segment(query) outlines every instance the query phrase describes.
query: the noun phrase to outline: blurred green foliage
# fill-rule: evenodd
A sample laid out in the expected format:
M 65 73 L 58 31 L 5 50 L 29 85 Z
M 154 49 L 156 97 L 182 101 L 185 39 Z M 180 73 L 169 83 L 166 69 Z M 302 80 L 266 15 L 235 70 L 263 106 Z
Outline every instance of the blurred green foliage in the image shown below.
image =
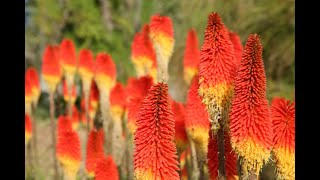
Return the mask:
M 143 24 L 148 23 L 152 15 L 157 13 L 171 17 L 174 25 L 175 49 L 169 65 L 170 82 L 181 82 L 176 84 L 182 87 L 182 62 L 187 32 L 190 28 L 194 28 L 197 33 L 200 46 L 202 43 L 208 14 L 214 11 L 218 12 L 226 26 L 231 30 L 239 34 L 244 46 L 249 34 L 256 33 L 260 35 L 264 49 L 263 54 L 268 81 L 276 82 L 289 87 L 291 95 L 294 84 L 294 51 L 295 45 L 294 31 L 295 21 L 293 0 L 226 0 L 222 1 L 212 0 L 205 0 L 201 1 L 195 0 L 180 1 L 176 0 L 165 1 L 147 0 L 111 0 L 107 1 L 101 0 L 29 0 L 26 6 L 30 12 L 29 22 L 26 26 L 25 50 L 26 66 L 33 65 L 40 69 L 41 60 L 44 47 L 48 44 L 60 43 L 63 38 L 67 37 L 73 39 L 78 51 L 82 48 L 89 48 L 96 54 L 102 50 L 111 54 L 117 66 L 118 80 L 125 84 L 127 77 L 136 75 L 130 60 L 131 50 L 131 43 L 135 32 L 139 31 Z

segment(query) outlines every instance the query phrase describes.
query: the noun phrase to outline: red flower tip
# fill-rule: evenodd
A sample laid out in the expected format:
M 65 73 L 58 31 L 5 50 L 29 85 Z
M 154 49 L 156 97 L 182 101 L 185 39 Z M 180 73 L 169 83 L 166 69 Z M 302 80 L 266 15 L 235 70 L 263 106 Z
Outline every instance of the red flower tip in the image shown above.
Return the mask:
M 151 17 L 150 30 L 151 33 L 162 33 L 167 36 L 173 38 L 173 24 L 171 18 L 166 16 L 161 16 L 158 14 L 156 15 L 154 15 Z
M 32 89 L 32 82 L 30 78 L 31 77 L 25 76 L 25 102 L 27 103 L 31 103 L 32 101 L 33 96 Z
M 232 149 L 230 142 L 230 135 L 225 131 L 224 135 L 224 139 L 225 157 L 226 158 L 225 165 L 227 179 L 235 180 L 239 179 L 237 169 L 237 156 L 233 150 Z M 211 130 L 210 129 L 209 133 L 208 156 L 207 154 L 208 162 L 208 170 L 209 168 L 210 179 L 214 180 L 218 178 L 218 146 L 216 137 L 211 135 L 213 134 Z
M 37 71 L 34 67 L 31 67 L 27 69 L 26 74 L 25 76 L 30 78 L 32 89 L 33 99 L 34 102 L 38 102 L 37 101 L 40 95 L 40 83 Z
M 169 102 L 168 85 L 161 82 L 151 86 L 146 97 L 144 99 L 139 110 L 137 121 L 137 129 L 134 135 L 135 146 L 134 157 L 134 170 L 136 179 L 179 179 L 178 169 L 178 164 L 176 148 L 174 143 L 175 125 L 173 117 L 173 113 Z
M 95 172 L 96 176 L 95 175 L 95 180 L 119 180 L 119 176 L 118 172 L 117 167 L 114 160 L 113 160 L 112 156 L 108 155 L 108 156 L 100 158 L 99 159 L 97 162 L 97 164 Z
M 63 85 L 62 83 L 63 87 L 63 96 L 65 101 L 68 102 L 70 99 L 71 101 L 71 102 L 73 105 L 76 100 L 76 85 L 74 84 L 73 83 L 71 95 L 71 99 L 68 97 L 70 97 L 68 89 L 66 80 L 64 80 L 62 81 Z
M 76 51 L 75 46 L 72 40 L 68 39 L 63 39 L 60 45 L 60 59 L 63 67 L 65 71 L 68 71 L 70 69 L 65 69 L 64 65 L 69 66 L 73 66 L 75 68 L 77 66 Z
M 172 102 L 172 106 L 173 116 L 175 123 L 175 142 L 179 153 L 180 152 L 184 151 L 187 148 L 188 142 L 187 136 L 185 128 L 185 110 L 183 104 L 175 101 L 174 99 Z
M 228 32 L 220 17 L 217 13 L 211 13 L 208 18 L 208 22 L 205 33 L 204 42 L 201 48 L 200 54 L 199 73 L 199 93 L 207 107 L 209 114 L 215 117 L 221 117 L 226 120 L 228 119 L 229 108 L 233 94 L 233 83 L 236 71 L 235 55 L 232 42 L 230 40 Z M 215 134 L 220 127 L 220 123 L 218 119 L 212 119 L 211 124 Z M 224 124 L 228 124 L 228 122 L 224 122 Z
M 78 127 L 80 120 L 80 114 L 76 106 L 74 105 L 72 108 L 72 117 L 71 122 L 72 120 L 72 126 L 73 130 L 76 130 Z
M 242 56 L 243 49 L 239 35 L 237 33 L 230 31 L 229 32 L 229 36 L 234 48 L 235 54 L 236 66 L 237 68 L 240 63 Z
M 53 92 L 55 89 L 60 80 L 62 75 L 62 71 L 60 67 L 59 56 L 59 47 L 57 46 L 50 46 L 50 45 L 46 47 L 43 55 L 42 70 L 42 74 L 44 79 L 49 87 L 49 90 Z
M 196 33 L 194 29 L 190 29 L 188 33 L 186 41 L 186 45 L 184 54 L 184 58 L 183 62 L 184 66 L 184 77 L 185 81 L 189 84 L 194 76 L 198 73 L 198 68 L 200 55 L 200 51 L 198 47 L 198 41 Z
M 109 54 L 102 52 L 100 53 L 98 53 L 96 57 L 95 79 L 99 89 L 101 90 L 99 91 L 105 90 L 108 92 L 110 92 L 111 88 L 115 85 L 116 77 L 116 66 L 114 63 L 114 62 Z
M 295 102 L 289 102 L 291 101 L 284 98 L 277 98 L 279 97 L 273 99 L 271 109 L 272 114 L 273 132 L 273 142 L 274 148 L 273 146 L 274 155 L 276 162 L 277 170 L 277 174 L 280 179 L 295 179 Z
M 58 130 L 57 135 L 59 136 L 64 132 L 72 131 L 72 127 L 71 120 L 68 116 L 64 116 L 60 115 L 58 118 L 57 127 L 57 132 Z
M 91 129 L 88 139 L 86 149 L 86 160 L 85 164 L 86 168 L 86 171 L 90 177 L 94 177 L 95 176 L 96 164 L 98 160 L 104 156 L 104 151 L 103 147 L 104 141 L 104 134 L 103 129 L 95 130 L 94 128 L 92 131 Z
M 136 124 L 137 115 L 140 105 L 144 97 L 146 96 L 149 89 L 152 86 L 153 82 L 153 78 L 150 76 L 143 76 L 139 78 L 129 78 L 127 84 L 126 92 L 127 96 L 127 101 L 128 121 L 128 127 L 129 131 L 133 134 L 135 131 L 136 127 L 135 122 Z
M 32 136 L 32 122 L 30 116 L 27 114 L 25 114 L 25 143 L 27 144 L 31 138 Z
M 110 93 L 110 97 L 111 113 L 115 121 L 116 120 L 120 120 L 125 110 L 126 102 L 126 92 L 122 84 L 118 82 L 113 88 Z
M 198 93 L 199 84 L 198 83 L 199 77 L 197 74 L 193 79 L 191 83 L 191 85 L 188 91 L 186 105 L 186 117 L 185 122 L 186 130 L 189 136 L 194 142 L 199 153 L 200 152 L 204 158 L 205 156 L 206 158 L 208 143 L 208 137 L 209 139 L 208 133 L 210 128 L 209 115 L 204 104 L 201 101 L 201 99 Z
M 82 49 L 79 54 L 79 73 L 83 81 L 91 82 L 91 80 L 94 74 L 94 66 L 95 64 L 92 51 L 91 51 L 87 49 Z
M 77 133 L 76 132 L 71 130 L 72 131 L 65 131 L 58 135 L 57 143 L 56 150 L 57 148 L 56 154 L 57 158 L 61 164 L 65 173 L 65 175 L 69 177 L 71 179 L 75 179 L 76 177 L 77 172 L 79 169 L 81 161 L 80 139 Z
M 243 164 L 242 164 L 244 172 L 247 172 L 253 170 L 257 173 L 259 172 L 263 164 L 268 161 L 272 144 L 272 129 L 271 114 L 266 96 L 266 79 L 262 57 L 262 47 L 258 35 L 250 35 L 246 44 L 240 65 L 235 80 L 235 92 L 230 113 L 230 126 L 231 142 L 232 146 L 236 151 L 239 156 L 243 157 Z

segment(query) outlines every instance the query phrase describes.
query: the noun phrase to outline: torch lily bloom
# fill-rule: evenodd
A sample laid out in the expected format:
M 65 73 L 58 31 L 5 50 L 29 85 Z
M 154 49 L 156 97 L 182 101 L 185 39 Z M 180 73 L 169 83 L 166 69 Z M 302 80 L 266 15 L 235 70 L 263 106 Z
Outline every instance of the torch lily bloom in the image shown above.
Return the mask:
M 236 58 L 235 57 L 236 63 L 236 67 L 238 67 L 241 61 L 243 48 L 241 42 L 240 38 L 237 33 L 230 31 L 229 30 L 229 35 L 230 39 L 233 44 L 234 49 Z
M 186 129 L 188 136 L 192 139 L 195 144 L 198 153 L 200 157 L 206 158 L 207 154 L 208 146 L 208 138 L 209 138 L 208 134 L 210 127 L 209 116 L 207 110 L 206 112 L 206 107 L 201 101 L 201 99 L 198 93 L 199 83 L 198 85 L 199 76 L 197 75 L 196 74 L 192 81 L 187 95 L 186 108 L 186 116 L 185 123 Z
M 262 56 L 262 47 L 259 36 L 256 34 L 250 34 L 245 46 L 240 65 L 235 80 L 235 92 L 230 113 L 230 129 L 231 143 L 232 147 L 242 159 L 241 164 L 244 175 L 245 176 L 252 173 L 258 174 L 262 167 L 268 160 L 270 156 L 270 152 L 272 145 L 272 127 L 271 114 L 266 96 L 266 78 Z
M 188 143 L 188 140 L 185 128 L 185 110 L 183 104 L 175 101 L 176 100 L 172 100 L 172 106 L 173 116 L 175 123 L 175 142 L 178 152 L 179 153 L 183 152 L 187 147 Z
M 29 114 L 31 113 L 31 106 L 33 98 L 32 88 L 32 84 L 30 83 L 32 83 L 30 79 L 30 77 L 26 76 L 25 77 L 25 112 Z
M 211 126 L 215 135 L 220 128 L 221 126 L 228 125 L 228 118 L 229 108 L 233 94 L 233 88 L 234 77 L 236 72 L 235 55 L 232 42 L 230 40 L 228 30 L 223 23 L 220 17 L 217 13 L 214 12 L 209 14 L 207 27 L 205 33 L 204 42 L 201 48 L 200 54 L 199 73 L 199 93 L 202 98 L 203 103 L 206 104 L 210 116 Z
M 59 47 L 55 46 L 50 46 L 50 45 L 46 47 L 46 48 L 43 55 L 42 70 L 42 76 L 44 80 L 45 80 L 48 87 L 50 93 L 53 93 L 56 89 L 57 86 L 60 81 L 62 76 L 62 72 L 59 61 Z
M 183 62 L 184 70 L 184 78 L 185 82 L 189 85 L 196 74 L 198 74 L 198 69 L 200 54 L 196 32 L 194 29 L 190 29 L 188 33 L 186 41 L 186 45 L 184 53 L 184 58 Z
M 67 116 L 60 115 L 58 118 L 57 123 L 57 131 L 58 137 L 63 132 L 67 131 L 71 131 L 72 130 L 72 126 L 71 119 Z
M 166 16 L 154 15 L 151 18 L 150 27 L 150 31 L 149 35 L 156 53 L 157 64 L 158 68 L 157 75 L 157 79 L 161 80 L 162 81 L 167 81 L 169 77 L 168 76 L 168 64 L 171 56 L 173 52 L 174 43 L 175 43 L 173 35 L 174 32 L 173 29 L 172 19 Z
M 97 163 L 95 172 L 96 176 L 95 175 L 95 180 L 119 180 L 119 176 L 118 172 L 117 167 L 111 155 L 108 156 L 100 158 L 99 159 Z
M 291 103 L 290 101 L 283 98 L 274 98 L 272 102 L 271 111 L 272 115 L 273 131 L 273 149 L 276 167 L 277 167 L 277 175 L 279 179 L 295 179 L 295 102 Z
M 126 96 L 125 92 L 126 93 L 124 88 L 122 84 L 118 82 L 113 88 L 110 93 L 110 100 L 111 110 L 111 114 L 113 118 L 113 120 L 121 120 L 122 118 L 122 116 L 125 111 L 126 102 L 125 100 Z
M 237 169 L 237 156 L 233 150 L 232 149 L 230 142 L 230 135 L 225 130 L 224 135 L 225 160 L 226 178 L 226 179 L 231 180 L 237 180 L 239 179 Z M 211 180 L 216 180 L 218 177 L 218 147 L 217 138 L 211 134 L 213 134 L 210 129 L 209 135 L 208 152 L 207 159 L 208 157 L 208 166 L 210 177 Z
M 136 129 L 136 121 L 139 108 L 142 101 L 147 94 L 149 89 L 152 85 L 153 84 L 153 80 L 151 76 L 144 76 L 137 79 L 135 78 L 130 78 L 128 79 L 126 91 L 127 91 L 127 102 L 128 122 L 127 126 L 130 133 L 134 134 L 134 133 Z
M 32 136 L 32 122 L 30 116 L 27 114 L 25 114 L 25 144 L 28 144 Z
M 152 85 L 148 92 L 147 96 L 145 97 L 139 110 L 137 122 L 137 129 L 134 135 L 135 146 L 134 157 L 134 173 L 135 179 L 140 180 L 150 179 L 155 180 L 165 179 L 176 180 L 180 179 L 177 171 L 179 163 L 177 157 L 176 147 L 174 143 L 175 125 L 168 92 L 168 85 L 164 83 L 160 82 L 159 83 Z
M 68 90 L 67 84 L 65 79 L 64 81 L 63 79 L 62 83 L 63 89 L 63 96 L 65 101 L 67 102 L 71 101 L 72 104 L 74 104 L 76 100 L 76 86 L 74 83 L 72 87 L 71 98 L 70 97 Z
M 93 55 L 91 51 L 87 49 L 82 49 L 79 54 L 79 71 L 78 69 L 83 85 L 83 87 L 85 94 L 89 94 L 90 87 L 94 74 L 95 66 L 94 68 L 95 63 L 93 57 Z
M 86 171 L 90 178 L 95 176 L 96 165 L 98 160 L 104 156 L 104 151 L 103 147 L 104 141 L 104 134 L 103 129 L 99 129 L 99 130 L 92 129 L 90 132 L 87 143 L 86 150 L 86 159 L 85 163 Z
M 31 81 L 32 95 L 33 98 L 32 99 L 34 105 L 36 106 L 40 95 L 40 83 L 37 71 L 34 67 L 30 67 L 32 68 L 28 68 L 26 72 L 26 77 L 30 77 L 28 79 Z
M 138 78 L 139 77 L 149 75 L 153 77 L 155 81 L 156 79 L 156 66 L 157 68 L 156 55 L 152 43 L 149 37 L 149 25 L 145 24 L 142 29 L 141 32 L 136 33 L 133 40 L 131 47 L 132 51 L 131 55 L 131 59 L 133 63 L 137 73 Z
M 76 51 L 75 46 L 72 40 L 68 39 L 63 39 L 60 45 L 59 51 L 61 66 L 67 82 L 68 90 L 74 82 L 74 77 L 76 73 L 77 69 L 77 64 Z

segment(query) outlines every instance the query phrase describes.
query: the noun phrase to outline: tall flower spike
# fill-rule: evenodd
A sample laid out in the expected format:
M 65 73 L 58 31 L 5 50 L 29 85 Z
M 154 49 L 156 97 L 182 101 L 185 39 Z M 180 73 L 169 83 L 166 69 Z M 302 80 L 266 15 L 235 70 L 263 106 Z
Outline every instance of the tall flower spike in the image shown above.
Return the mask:
M 60 55 L 60 60 L 63 71 L 67 82 L 68 88 L 73 84 L 74 78 L 77 68 L 77 64 L 76 51 L 75 46 L 72 40 L 68 39 L 63 39 L 60 45 L 59 53 Z
M 185 110 L 183 104 L 175 101 L 174 99 L 172 102 L 172 106 L 173 116 L 175 123 L 175 142 L 178 152 L 179 153 L 183 152 L 187 147 L 188 145 L 188 141 L 186 132 L 185 127 Z
M 202 98 L 203 103 L 206 104 L 210 116 L 211 126 L 213 130 L 213 134 L 217 132 L 222 124 L 228 125 L 228 118 L 229 108 L 233 94 L 233 85 L 234 77 L 236 72 L 235 55 L 232 42 L 230 40 L 227 29 L 223 23 L 220 17 L 217 13 L 213 12 L 208 17 L 208 22 L 207 27 L 205 33 L 204 42 L 201 49 L 200 53 L 199 76 L 199 93 Z
M 230 31 L 229 32 L 229 36 L 234 48 L 236 59 L 235 57 L 236 62 L 236 66 L 237 68 L 239 64 L 240 64 L 242 56 L 243 49 L 240 38 L 237 33 Z
M 168 64 L 171 56 L 173 52 L 174 44 L 174 40 L 173 33 L 174 35 L 173 28 L 172 19 L 166 16 L 154 15 L 151 18 L 150 29 L 150 33 L 149 35 L 156 53 L 157 64 L 158 68 L 157 73 L 157 77 L 158 81 L 162 81 L 166 82 L 168 79 Z
M 126 94 L 126 93 L 124 88 L 122 84 L 118 82 L 113 88 L 110 93 L 110 100 L 111 110 L 111 114 L 114 120 L 121 120 L 123 114 L 125 110 L 126 100 L 125 102 Z
M 72 126 L 70 118 L 67 116 L 60 115 L 58 118 L 57 127 L 57 135 L 59 136 L 64 132 L 68 131 L 72 131 Z
M 32 100 L 34 105 L 38 105 L 37 104 L 40 94 L 40 83 L 37 71 L 34 67 L 30 67 L 32 68 L 28 68 L 26 72 L 26 76 L 29 77 L 30 81 L 31 81 L 32 93 L 32 98 L 33 96 Z
M 241 165 L 244 175 L 248 175 L 248 172 L 258 174 L 263 165 L 268 161 L 272 144 L 272 126 L 270 110 L 268 106 L 268 101 L 266 97 L 266 79 L 262 56 L 262 47 L 259 36 L 256 34 L 251 34 L 247 40 L 242 58 L 235 81 L 235 92 L 230 114 L 230 129 L 231 143 L 233 148 L 242 159 Z
M 84 90 L 85 94 L 88 94 L 90 89 L 91 82 L 94 75 L 94 68 L 95 63 L 93 58 L 93 54 L 90 50 L 86 49 L 82 49 L 79 54 L 79 73 L 82 80 Z
M 106 53 L 102 52 L 96 56 L 96 62 L 95 75 L 95 79 L 98 88 L 101 93 L 105 91 L 105 92 L 110 93 L 111 90 L 114 86 L 116 82 L 116 67 L 110 55 Z
M 78 135 L 75 131 L 71 130 L 72 131 L 64 131 L 59 134 L 58 133 L 57 148 L 56 146 L 57 150 L 56 152 L 57 158 L 63 167 L 64 173 L 69 179 L 76 179 L 76 175 L 79 169 L 81 161 L 81 157 L 80 140 Z
M 90 178 L 95 176 L 96 165 L 98 160 L 104 156 L 104 151 L 103 147 L 104 141 L 104 134 L 103 129 L 99 129 L 99 130 L 92 129 L 90 132 L 87 143 L 86 150 L 86 159 L 85 163 L 86 171 Z
M 32 83 L 31 85 L 32 81 L 31 82 L 30 77 L 26 76 L 25 77 L 25 112 L 29 114 L 31 113 L 31 106 L 33 97 L 32 88 Z
M 161 179 L 166 180 L 172 180 L 179 179 L 178 169 L 178 162 L 176 148 L 174 143 L 175 125 L 169 100 L 168 85 L 162 82 L 152 85 L 143 101 L 138 114 L 137 125 L 137 129 L 134 135 L 135 144 L 134 159 L 134 169 L 135 179 L 140 180 L 148 179 L 157 180 Z
M 79 125 L 80 118 L 80 114 L 76 106 L 74 105 L 73 104 L 72 111 L 72 117 L 71 122 L 72 120 L 72 128 L 73 130 L 77 130 Z
M 226 174 L 226 179 L 231 180 L 237 180 L 239 179 L 237 169 L 237 156 L 233 150 L 232 149 L 230 142 L 230 135 L 225 130 L 224 135 L 225 158 Z M 209 135 L 208 154 L 207 156 L 208 160 L 208 166 L 210 177 L 211 180 L 216 180 L 218 177 L 218 147 L 217 140 L 215 136 L 212 136 L 212 133 L 210 129 Z
M 25 144 L 28 144 L 32 136 L 32 122 L 30 116 L 27 114 L 25 114 Z
M 156 66 L 157 68 L 156 56 L 155 51 L 152 45 L 152 43 L 149 37 L 149 32 L 150 32 L 148 24 L 145 24 L 142 29 L 141 32 L 136 33 L 133 40 L 131 47 L 132 50 L 131 55 L 131 59 L 133 63 L 137 73 L 138 78 L 139 77 L 149 75 L 153 77 L 155 81 L 156 79 Z
M 197 74 L 193 79 L 191 83 L 191 85 L 187 95 L 186 108 L 186 117 L 185 124 L 188 135 L 194 142 L 200 157 L 206 158 L 207 154 L 208 146 L 208 138 L 209 138 L 208 134 L 210 127 L 209 116 L 205 106 L 201 101 L 201 99 L 198 93 L 199 84 L 198 83 L 199 77 Z
M 274 136 L 273 137 L 273 149 L 275 161 L 277 168 L 277 174 L 279 179 L 295 179 L 295 102 L 291 103 L 290 101 L 283 98 L 274 98 L 272 102 L 271 111 L 272 115 L 273 131 Z
M 53 93 L 56 89 L 57 86 L 61 79 L 62 75 L 62 70 L 60 66 L 59 59 L 59 47 L 57 46 L 50 46 L 50 45 L 46 47 L 46 48 L 43 55 L 42 70 L 42 76 L 44 80 L 45 80 L 48 87 L 50 93 Z
M 98 160 L 95 172 L 96 175 L 95 180 L 119 180 L 119 176 L 118 172 L 117 167 L 112 157 L 112 156 L 108 155 L 110 156 L 103 157 Z
M 71 98 L 68 96 L 70 96 L 69 94 L 67 85 L 66 80 L 64 80 L 62 81 L 63 91 L 63 96 L 65 101 L 67 102 L 71 101 L 71 104 L 74 104 L 76 100 L 76 86 L 74 83 L 72 87 Z
M 126 91 L 127 91 L 127 104 L 128 118 L 128 122 L 127 126 L 130 133 L 134 134 L 134 133 L 136 129 L 136 121 L 139 108 L 142 101 L 147 94 L 149 89 L 152 85 L 153 81 L 152 77 L 148 76 L 144 76 L 137 79 L 135 78 L 130 78 L 128 79 Z
M 184 78 L 185 82 L 189 85 L 196 74 L 198 74 L 198 69 L 200 54 L 196 32 L 194 29 L 190 29 L 187 36 L 185 49 L 184 54 L 184 58 L 183 62 L 184 66 Z

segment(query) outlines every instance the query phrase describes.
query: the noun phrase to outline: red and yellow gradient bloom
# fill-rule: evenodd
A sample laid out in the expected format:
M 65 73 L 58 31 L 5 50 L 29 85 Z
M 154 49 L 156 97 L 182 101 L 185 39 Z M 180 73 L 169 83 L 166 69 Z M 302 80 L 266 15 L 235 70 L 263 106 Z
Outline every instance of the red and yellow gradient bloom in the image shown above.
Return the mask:
M 59 47 L 57 46 L 52 46 L 48 45 L 45 49 L 43 56 L 42 69 L 42 76 L 48 87 L 50 93 L 53 93 L 56 89 L 57 86 L 61 79 L 62 75 L 62 70 L 60 66 L 59 55 Z
M 186 129 L 188 136 L 192 139 L 195 144 L 197 151 L 199 155 L 197 155 L 204 158 L 207 156 L 208 144 L 208 138 L 209 138 L 208 134 L 210 127 L 209 116 L 205 106 L 201 101 L 201 99 L 198 93 L 199 84 L 198 83 L 199 78 L 196 74 L 191 83 L 191 85 L 188 91 L 186 105 L 186 116 L 185 123 Z
M 114 86 L 116 82 L 116 66 L 114 63 L 114 62 L 109 54 L 102 52 L 100 53 L 98 53 L 96 57 L 95 76 L 95 80 L 97 84 L 98 90 L 99 88 L 100 93 L 105 92 L 109 94 L 111 90 Z
M 99 159 L 97 162 L 95 173 L 96 174 L 95 179 L 96 180 L 119 180 L 119 176 L 118 172 L 117 167 L 112 157 L 113 156 L 108 155 L 108 156 L 100 158 Z
M 153 78 L 150 76 L 143 76 L 139 78 L 129 78 L 128 81 L 126 90 L 127 92 L 127 110 L 128 114 L 127 115 L 128 119 L 128 123 L 127 125 L 130 133 L 134 134 L 134 133 L 136 129 L 136 121 L 139 108 L 142 101 L 147 94 L 150 87 L 152 86 L 153 82 Z
M 200 53 L 197 36 L 196 32 L 194 29 L 190 29 L 188 33 L 186 41 L 186 45 L 184 53 L 184 58 L 183 62 L 184 70 L 184 78 L 185 82 L 189 85 L 191 82 L 194 76 L 198 74 L 198 67 L 199 63 Z
M 60 63 L 67 82 L 68 87 L 69 87 L 73 84 L 75 73 L 76 75 L 77 67 L 77 62 L 75 45 L 71 39 L 63 39 L 60 45 L 59 52 Z
M 237 169 L 237 156 L 233 150 L 230 143 L 230 135 L 225 130 L 224 135 L 224 139 L 225 159 L 226 179 L 231 180 L 237 180 L 239 179 Z M 208 156 L 207 154 L 208 162 L 208 166 L 210 177 L 211 180 L 216 180 L 218 177 L 218 145 L 216 137 L 211 135 L 213 134 L 211 130 L 210 129 L 209 133 Z
M 209 113 L 211 122 L 211 126 L 215 134 L 220 128 L 221 123 L 228 125 L 228 118 L 229 108 L 233 94 L 233 84 L 236 71 L 235 55 L 232 42 L 231 42 L 228 34 L 228 30 L 223 23 L 220 17 L 217 13 L 214 12 L 208 15 L 208 22 L 205 33 L 204 42 L 201 48 L 200 54 L 199 73 L 199 93 L 202 98 L 203 103 L 206 104 Z M 223 122 L 219 122 L 219 119 L 223 120 Z
M 272 129 L 271 114 L 266 96 L 266 78 L 262 56 L 262 47 L 259 36 L 256 34 L 250 34 L 247 40 L 242 58 L 235 80 L 235 92 L 230 114 L 230 127 L 231 145 L 236 152 L 242 159 L 242 164 L 241 164 L 244 175 L 246 175 L 250 170 L 258 174 L 262 167 L 268 160 L 270 156 L 270 152 L 272 145 Z
M 77 130 L 79 126 L 80 118 L 80 114 L 76 106 L 74 105 L 72 108 L 72 117 L 71 122 L 72 120 L 71 124 L 72 122 L 72 128 L 73 130 Z
M 72 131 L 72 126 L 71 119 L 67 116 L 60 115 L 58 118 L 57 123 L 57 133 L 59 137 L 59 134 L 63 134 L 61 133 L 67 131 Z
M 136 33 L 133 40 L 131 47 L 132 50 L 131 55 L 131 59 L 133 63 L 137 73 L 138 78 L 139 77 L 149 75 L 153 77 L 155 81 L 156 79 L 156 66 L 157 68 L 156 55 L 152 43 L 149 37 L 149 32 L 150 32 L 148 24 L 145 24 L 142 29 L 141 32 Z
M 161 82 L 151 86 L 146 97 L 145 97 L 139 110 L 137 122 L 137 129 L 134 135 L 135 146 L 134 157 L 134 175 L 136 180 L 143 180 L 147 179 L 158 180 L 163 179 L 178 180 L 179 178 L 178 169 L 179 171 L 176 148 L 174 141 L 175 130 L 174 128 L 175 124 L 168 93 L 168 85 Z
M 104 156 L 104 151 L 103 147 L 104 141 L 104 134 L 103 129 L 95 130 L 97 129 L 92 129 L 89 134 L 89 135 L 86 148 L 86 159 L 85 163 L 86 171 L 90 178 L 95 176 L 96 165 L 98 160 Z
M 28 144 L 32 136 L 32 122 L 30 116 L 27 114 L 25 114 L 25 144 Z
M 186 149 L 188 145 L 188 140 L 185 128 L 185 110 L 183 104 L 175 101 L 176 100 L 172 100 L 172 106 L 173 116 L 175 123 L 175 142 L 178 152 L 179 153 L 180 153 Z
M 34 67 L 31 67 L 27 69 L 26 74 L 26 78 L 27 76 L 30 81 L 31 81 L 32 95 L 32 101 L 34 105 L 38 105 L 37 104 L 40 94 L 40 84 L 39 77 L 37 71 Z
M 126 92 L 124 86 L 120 83 L 118 82 L 113 88 L 110 93 L 110 100 L 111 110 L 111 114 L 113 118 L 113 120 L 121 120 L 123 115 L 125 111 L 126 105 Z
M 236 67 L 238 67 L 241 61 L 243 49 L 239 35 L 237 33 L 230 31 L 229 32 L 229 36 L 234 48 L 236 59 L 235 57 L 236 63 Z
M 186 162 L 189 161 L 190 161 L 190 148 L 188 147 L 187 149 L 183 151 L 180 155 L 180 169 L 182 169 L 186 166 Z
M 72 104 L 74 104 L 76 100 L 76 86 L 77 85 L 73 84 L 71 94 L 71 99 L 68 91 L 68 87 L 66 81 L 67 80 L 63 80 L 62 82 L 63 90 L 63 96 L 65 101 L 67 102 L 71 101 Z
M 277 98 L 279 97 L 273 99 L 271 108 L 273 128 L 273 149 L 276 167 L 277 167 L 277 175 L 279 179 L 295 179 L 295 102 L 291 103 L 290 101 L 283 98 Z
M 31 77 L 25 76 L 25 112 L 30 114 L 31 112 L 31 106 L 33 98 L 32 87 L 32 80 L 31 82 L 30 78 Z
M 78 71 L 80 75 L 83 85 L 85 94 L 88 94 L 89 92 L 91 83 L 94 75 L 95 65 L 93 54 L 90 50 L 86 49 L 82 49 L 79 53 L 79 67 Z

